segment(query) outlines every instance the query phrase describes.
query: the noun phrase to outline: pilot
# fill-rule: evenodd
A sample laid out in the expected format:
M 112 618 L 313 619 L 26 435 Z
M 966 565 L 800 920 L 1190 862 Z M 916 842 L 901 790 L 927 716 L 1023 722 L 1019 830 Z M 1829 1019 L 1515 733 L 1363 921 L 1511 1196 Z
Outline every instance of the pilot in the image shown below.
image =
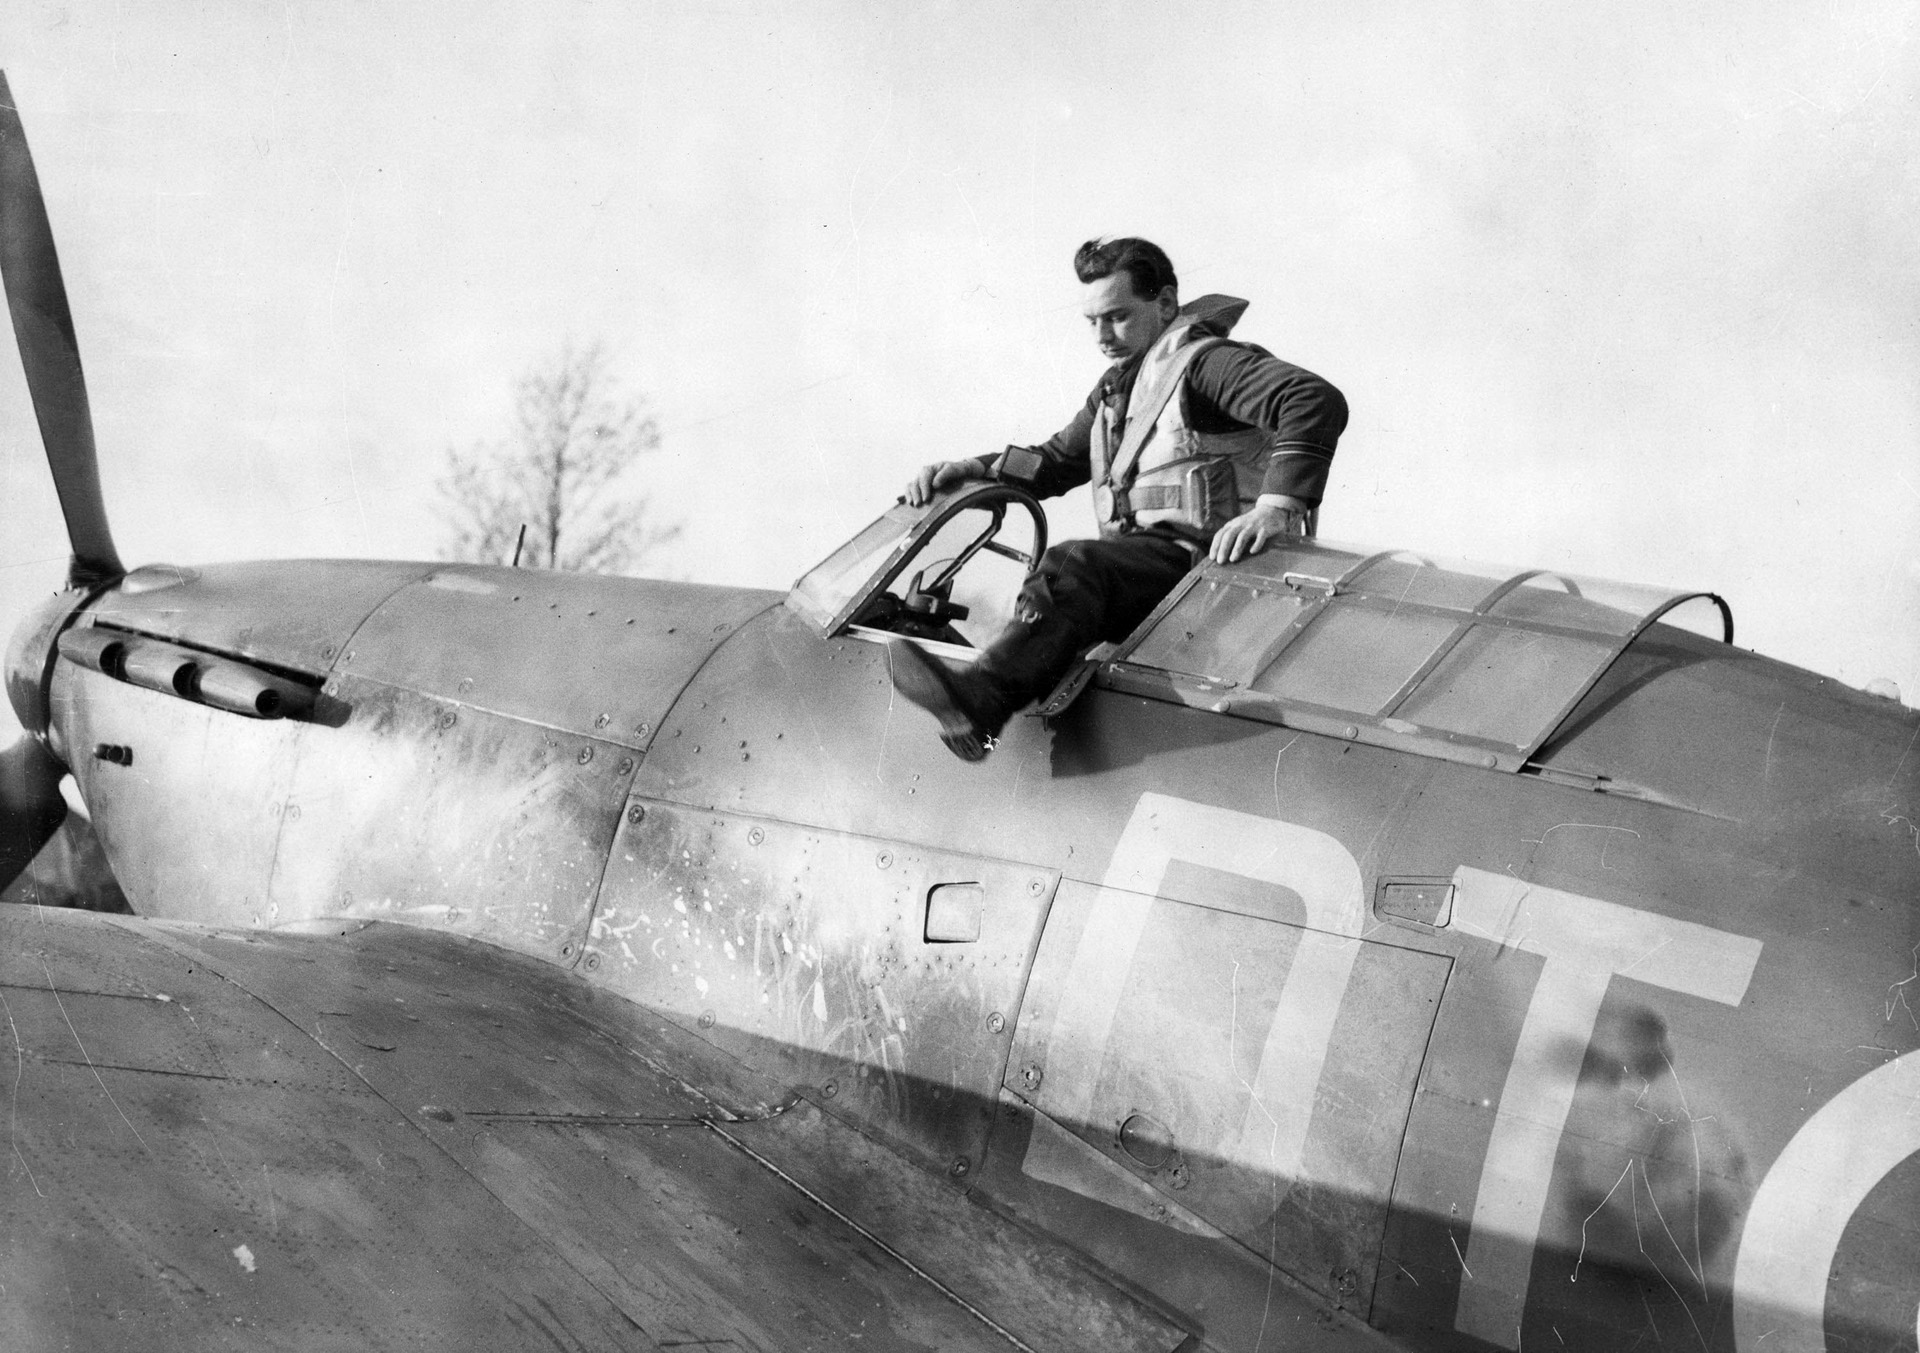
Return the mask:
M 1276 538 L 1300 531 L 1321 499 L 1335 447 L 1349 417 L 1343 395 L 1324 379 L 1227 335 L 1248 303 L 1213 294 L 1181 306 L 1175 272 L 1165 252 L 1146 240 L 1131 237 L 1088 241 L 1073 256 L 1087 320 L 1108 367 L 1071 423 L 1043 444 L 976 459 L 927 464 L 907 486 L 906 500 L 916 506 L 969 479 L 1002 479 L 1049 498 L 1091 481 L 1100 536 L 1050 547 L 1019 590 L 1014 618 L 972 664 L 951 664 L 901 639 L 891 643 L 893 684 L 903 697 L 936 715 L 945 745 L 968 762 L 983 759 L 1011 714 L 1049 691 L 1086 647 L 1128 635 L 1204 554 L 1226 564 L 1258 552 Z

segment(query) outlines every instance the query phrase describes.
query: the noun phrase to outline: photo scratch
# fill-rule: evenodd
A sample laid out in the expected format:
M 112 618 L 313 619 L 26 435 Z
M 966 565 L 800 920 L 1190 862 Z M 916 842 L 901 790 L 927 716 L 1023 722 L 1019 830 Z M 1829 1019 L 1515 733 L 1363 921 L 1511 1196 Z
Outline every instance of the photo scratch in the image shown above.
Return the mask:
M 16 1075 L 10 1105 L 10 1145 L 14 1155 L 19 1161 L 37 1195 L 42 1198 L 46 1197 L 18 1145 L 18 1101 L 24 1074 L 24 1050 L 10 1005 L 6 1000 L 4 992 L 0 992 L 0 1008 L 4 1008 L 16 1048 Z
M 1278 816 L 1282 811 L 1279 783 L 1281 758 L 1300 740 L 1297 734 L 1278 749 L 1275 756 L 1272 779 L 1272 787 L 1275 812 Z
M 1687 1301 L 1651 1254 L 1647 1252 L 1643 1242 L 1640 1246 L 1640 1251 L 1654 1271 L 1674 1294 L 1694 1331 L 1696 1338 L 1704 1352 L 1708 1345 Z M 1644 1159 L 1641 1163 L 1642 1179 L 1648 1188 L 1650 1200 L 1654 1199 L 1651 1181 L 1646 1172 Z M 1637 1206 L 1636 1209 L 1636 1232 L 1638 1231 L 1637 1222 Z M 1657 1199 L 1654 1204 L 1658 1216 Z M 1671 1236 L 1669 1231 L 1669 1240 Z
M 1637 837 L 1641 835 L 1639 831 L 1630 828 L 1608 824 L 1600 824 L 1584 822 L 1561 822 L 1546 829 L 1540 838 L 1521 838 L 1524 844 L 1544 845 L 1546 837 L 1559 830 L 1579 828 L 1624 833 Z
M 1577 1283 L 1580 1269 L 1587 1247 L 1587 1225 L 1602 1210 L 1622 1183 L 1626 1181 L 1631 1174 L 1633 1162 L 1630 1160 L 1620 1176 L 1599 1203 L 1583 1220 L 1581 1226 L 1581 1247 L 1569 1282 Z
M 1916 1019 L 1913 1009 L 1907 1002 L 1907 988 L 1920 978 L 1920 944 L 1916 944 L 1910 951 L 1912 970 L 1908 977 L 1894 983 L 1889 987 L 1885 1010 L 1885 1022 L 1892 1023 L 1896 1008 L 1904 1008 L 1916 1031 L 1920 1033 L 1920 1019 Z
M 1780 721 L 1784 715 L 1785 704 L 1783 701 L 1779 706 L 1772 724 L 1770 728 L 1763 761 L 1763 784 L 1771 784 L 1774 743 Z
M 1454 1235 L 1449 1231 L 1448 1235 L 1449 1241 L 1453 1248 L 1456 1258 L 1463 1273 L 1467 1279 L 1472 1280 L 1474 1276 L 1468 1267 Z
M 42 959 L 41 964 L 46 974 L 48 986 L 53 995 L 58 1009 L 96 1081 L 117 1113 L 143 1148 L 151 1153 L 151 1149 L 125 1114 L 100 1075 L 69 1017 L 57 988 L 52 979 L 50 970 Z

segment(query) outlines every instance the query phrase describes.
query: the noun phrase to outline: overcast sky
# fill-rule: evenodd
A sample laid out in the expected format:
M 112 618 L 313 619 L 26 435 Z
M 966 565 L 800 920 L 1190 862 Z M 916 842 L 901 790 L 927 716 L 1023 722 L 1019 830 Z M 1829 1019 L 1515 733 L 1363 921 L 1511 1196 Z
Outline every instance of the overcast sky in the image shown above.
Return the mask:
M 1353 406 L 1321 521 L 1326 537 L 1722 591 L 1733 602 L 1742 644 L 1858 684 L 1886 675 L 1920 698 L 1920 9 L 1907 0 L 1863 3 L 1049 4 L 179 3 L 61 4 L 8 0 L 0 50 L 39 165 L 81 336 L 115 532 L 128 563 L 304 555 L 430 556 L 443 541 L 433 491 L 447 449 L 499 431 L 516 374 L 568 341 L 604 340 L 629 387 L 651 399 L 665 443 L 644 471 L 654 510 L 687 529 L 642 572 L 781 588 L 885 505 L 917 464 L 1040 439 L 1064 422 L 1099 373 L 1068 259 L 1093 234 L 1143 233 L 1169 249 L 1188 295 L 1224 290 L 1253 300 L 1239 333 L 1339 384 Z M 57 583 L 66 549 L 17 362 L 0 361 L 0 625 Z M 1058 528 L 1086 533 L 1082 493 L 1056 506 Z

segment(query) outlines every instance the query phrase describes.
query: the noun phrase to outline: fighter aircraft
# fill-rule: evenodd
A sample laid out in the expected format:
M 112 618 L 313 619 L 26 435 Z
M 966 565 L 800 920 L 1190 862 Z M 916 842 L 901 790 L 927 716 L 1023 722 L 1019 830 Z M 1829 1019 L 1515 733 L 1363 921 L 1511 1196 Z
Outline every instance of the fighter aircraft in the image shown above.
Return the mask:
M 1097 650 L 979 766 L 957 762 L 888 681 L 889 642 L 967 660 L 1045 544 L 1045 517 L 1017 488 L 992 482 L 885 512 L 786 594 L 498 567 L 349 560 L 123 568 L 102 505 L 74 327 L 21 125 L 0 85 L 0 248 L 9 306 L 74 551 L 69 585 L 19 624 L 6 663 L 7 694 L 29 734 L 5 759 L 4 875 L 11 877 L 65 815 L 58 782 L 72 774 L 135 916 L 20 909 L 1 918 L 0 1009 L 9 1043 L 0 1319 L 7 1348 L 1473 1349 L 1911 1349 L 1920 1335 L 1920 714 L 1732 646 L 1732 615 L 1716 597 L 1294 538 L 1233 566 L 1200 566 L 1124 644 Z M 1683 602 L 1718 638 L 1676 627 Z

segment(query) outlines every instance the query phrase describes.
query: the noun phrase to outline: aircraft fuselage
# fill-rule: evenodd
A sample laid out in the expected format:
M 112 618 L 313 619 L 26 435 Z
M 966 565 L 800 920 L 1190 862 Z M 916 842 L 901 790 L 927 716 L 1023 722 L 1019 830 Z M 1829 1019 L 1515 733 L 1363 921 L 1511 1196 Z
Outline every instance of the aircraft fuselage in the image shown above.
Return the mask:
M 1647 666 L 1558 739 L 1557 774 L 1513 775 L 1095 687 L 1056 720 L 1020 719 L 985 764 L 955 764 L 916 711 L 893 701 L 883 645 L 820 633 L 769 593 L 462 566 L 301 563 L 138 574 L 86 605 L 81 622 L 222 655 L 313 685 L 309 719 L 251 719 L 58 658 L 48 690 L 52 729 L 136 912 L 227 926 L 313 929 L 365 917 L 452 931 L 542 958 L 664 1015 L 1183 1312 L 1220 1348 L 1257 1347 L 1274 1275 L 1413 1348 L 1617 1347 L 1647 1335 L 1757 1353 L 1839 1337 L 1912 1338 L 1920 1254 L 1920 1020 L 1914 1019 L 1916 715 L 1794 669 L 1660 627 L 1639 642 Z M 1655 793 L 1594 793 L 1582 756 Z

